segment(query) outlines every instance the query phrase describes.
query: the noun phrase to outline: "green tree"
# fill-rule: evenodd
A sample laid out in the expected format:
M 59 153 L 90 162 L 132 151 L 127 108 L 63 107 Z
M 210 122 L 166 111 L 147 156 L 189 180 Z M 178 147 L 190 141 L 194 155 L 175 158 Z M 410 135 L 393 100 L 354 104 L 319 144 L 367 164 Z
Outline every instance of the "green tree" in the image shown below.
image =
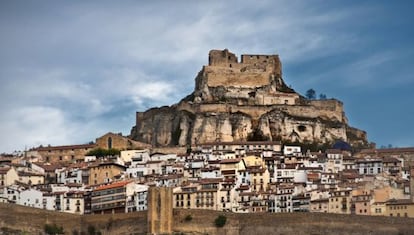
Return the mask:
M 86 156 L 97 156 L 95 157 L 99 158 L 107 156 L 113 156 L 118 155 L 120 154 L 120 150 L 116 149 L 113 148 L 109 149 L 96 148 L 91 150 L 87 153 L 86 152 Z
M 315 90 L 311 88 L 312 89 L 307 90 L 306 94 L 305 95 L 308 99 L 312 99 L 311 100 L 316 98 L 316 92 Z
M 222 215 L 220 215 L 215 219 L 214 223 L 215 222 L 216 227 L 223 227 L 226 223 L 227 219 L 226 216 Z
M 319 96 L 319 99 L 324 100 L 328 99 L 327 98 L 326 94 L 321 93 Z
M 44 227 L 44 232 L 49 235 L 65 234 L 64 233 L 64 231 L 62 226 L 58 226 L 55 224 L 51 225 L 49 224 L 45 224 Z

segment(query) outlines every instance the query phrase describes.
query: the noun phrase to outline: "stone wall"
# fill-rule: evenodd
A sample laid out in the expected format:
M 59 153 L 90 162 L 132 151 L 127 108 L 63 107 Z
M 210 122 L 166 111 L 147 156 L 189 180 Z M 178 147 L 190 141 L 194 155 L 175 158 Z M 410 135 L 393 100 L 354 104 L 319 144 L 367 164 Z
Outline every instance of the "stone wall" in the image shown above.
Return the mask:
M 364 235 L 368 234 L 385 235 L 405 235 L 414 234 L 414 218 L 381 217 L 314 213 L 289 213 L 271 214 L 267 213 L 255 214 L 241 214 L 227 213 L 209 210 L 180 210 L 174 209 L 173 213 L 174 221 L 172 232 L 177 234 L 244 235 L 254 234 L 269 235 L 273 234 L 316 235 L 330 234 L 351 235 Z M 56 224 L 63 227 L 66 234 L 71 234 L 75 231 L 88 234 L 88 227 L 92 226 L 103 234 L 147 234 L 147 217 L 146 212 L 139 212 L 124 214 L 102 215 L 88 215 L 80 216 L 13 205 L 0 203 L 0 228 L 5 228 L 24 231 L 29 234 L 38 234 L 42 232 L 45 223 Z M 228 220 L 223 228 L 217 228 L 213 223 L 219 214 L 225 215 Z M 191 220 L 185 218 L 189 215 L 191 216 Z
M 108 133 L 96 139 L 96 143 L 97 147 L 105 149 L 109 149 L 112 148 L 120 150 L 135 149 L 143 149 L 148 148 L 151 146 L 150 145 L 136 141 L 130 139 L 119 134 L 112 133 Z
M 148 232 L 151 234 L 169 234 L 172 232 L 173 220 L 173 192 L 172 188 L 162 187 L 150 187 L 148 194 L 148 213 L 147 217 L 148 223 Z
M 264 70 L 265 71 L 250 71 L 240 72 L 240 69 L 234 68 L 226 68 L 206 66 L 204 71 L 206 80 L 209 87 L 216 87 L 220 86 L 229 87 L 233 86 L 236 87 L 245 87 L 252 88 L 264 86 L 270 84 L 270 77 L 272 70 L 268 71 Z

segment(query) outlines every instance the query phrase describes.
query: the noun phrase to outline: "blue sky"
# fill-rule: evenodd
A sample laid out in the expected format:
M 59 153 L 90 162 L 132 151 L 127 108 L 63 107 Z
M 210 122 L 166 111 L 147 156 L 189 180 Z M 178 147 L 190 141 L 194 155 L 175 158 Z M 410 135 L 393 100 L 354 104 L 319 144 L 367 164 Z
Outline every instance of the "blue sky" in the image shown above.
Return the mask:
M 310 88 L 343 101 L 350 125 L 367 131 L 369 140 L 380 146 L 391 144 L 399 147 L 414 146 L 414 129 L 412 123 L 414 115 L 414 78 L 414 28 L 413 3 L 409 1 L 312 1 L 307 0 L 265 1 L 61 1 L 44 1 L 2 0 L 0 4 L 0 93 L 2 113 L 0 117 L 0 152 L 10 152 L 40 145 L 61 145 L 86 143 L 110 131 L 128 134 L 134 124 L 136 111 L 143 111 L 151 107 L 175 104 L 194 89 L 194 79 L 197 73 L 207 61 L 209 50 L 227 48 L 238 55 L 245 54 L 279 54 L 283 65 L 283 79 L 302 95 Z

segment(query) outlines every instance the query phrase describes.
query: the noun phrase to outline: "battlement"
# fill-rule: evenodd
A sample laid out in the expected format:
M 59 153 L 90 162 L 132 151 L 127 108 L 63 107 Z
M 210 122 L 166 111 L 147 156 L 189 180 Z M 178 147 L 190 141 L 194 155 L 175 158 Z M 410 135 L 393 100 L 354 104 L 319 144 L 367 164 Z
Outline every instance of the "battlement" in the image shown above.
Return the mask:
M 241 63 L 244 64 L 278 64 L 280 63 L 279 56 L 277 55 L 257 55 L 247 54 L 245 55 L 241 55 Z
M 217 66 L 233 68 L 241 68 L 250 65 L 261 67 L 265 67 L 268 65 L 275 65 L 279 67 L 281 63 L 278 55 L 267 55 L 249 54 L 245 54 L 241 55 L 241 60 L 239 63 L 237 56 L 233 53 L 227 49 L 222 50 L 211 50 L 209 53 L 209 61 L 208 66 Z
M 225 65 L 227 67 L 231 64 L 236 64 L 238 63 L 238 59 L 236 55 L 235 54 L 228 51 L 228 49 L 223 49 L 225 50 L 211 50 L 209 53 L 209 66 Z
M 271 84 L 272 79 L 277 78 L 281 78 L 281 63 L 278 55 L 242 55 L 240 63 L 235 54 L 226 49 L 222 50 L 211 50 L 209 53 L 209 64 L 203 68 L 204 73 L 203 75 L 206 79 L 207 83 L 209 87 L 217 87 L 221 86 L 228 87 L 234 86 L 235 87 L 241 87 L 252 88 L 266 86 Z

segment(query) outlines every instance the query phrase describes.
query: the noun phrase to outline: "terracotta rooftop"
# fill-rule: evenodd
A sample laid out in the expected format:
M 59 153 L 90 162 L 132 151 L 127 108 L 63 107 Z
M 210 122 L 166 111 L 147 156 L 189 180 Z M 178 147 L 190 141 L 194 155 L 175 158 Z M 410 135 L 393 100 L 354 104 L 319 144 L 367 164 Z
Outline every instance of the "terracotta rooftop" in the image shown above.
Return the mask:
M 0 167 L 0 174 L 5 174 L 12 168 L 9 167 Z
M 220 161 L 220 164 L 225 164 L 236 163 L 240 162 L 241 159 L 240 158 L 236 158 L 234 159 L 224 159 Z
M 200 144 L 200 146 L 210 146 L 225 145 L 229 145 L 227 146 L 234 145 L 281 145 L 281 142 L 279 141 L 253 141 L 245 142 L 236 141 L 232 142 L 215 142 Z
M 132 182 L 133 181 L 128 180 L 126 181 L 121 181 L 113 183 L 106 185 L 100 186 L 95 189 L 95 191 L 105 190 L 107 189 L 123 187 L 128 184 Z
M 64 150 L 77 149 L 94 148 L 98 146 L 95 144 L 85 144 L 81 145 L 72 145 L 60 146 L 56 146 L 38 147 L 31 150 L 42 151 L 47 151 L 52 150 L 50 151 L 57 150 Z
M 398 153 L 414 153 L 414 147 L 406 147 L 404 148 L 396 148 L 378 149 L 365 149 L 361 150 L 360 154 L 367 154 L 384 153 L 391 153 L 389 154 Z

